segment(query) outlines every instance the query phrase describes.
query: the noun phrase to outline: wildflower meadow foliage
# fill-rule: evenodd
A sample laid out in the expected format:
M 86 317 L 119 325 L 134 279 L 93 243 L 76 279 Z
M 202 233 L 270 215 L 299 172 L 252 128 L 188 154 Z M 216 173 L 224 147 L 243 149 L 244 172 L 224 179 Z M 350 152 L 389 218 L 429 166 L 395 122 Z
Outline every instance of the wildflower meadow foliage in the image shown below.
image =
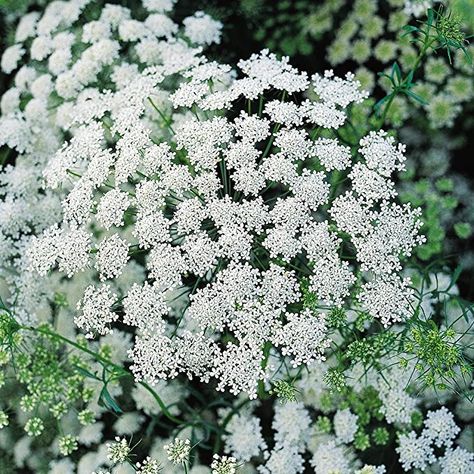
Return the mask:
M 346 2 L 274 2 L 241 1 L 238 14 L 223 14 L 221 1 L 131 0 L 120 4 L 86 0 L 55 0 L 3 5 L 4 25 L 8 32 L 0 65 L 5 77 L 0 120 L 0 472 L 103 474 L 140 473 L 378 474 L 395 472 L 474 473 L 473 424 L 473 311 L 468 284 L 473 252 L 466 248 L 473 219 L 471 178 L 440 170 L 443 154 L 464 146 L 452 128 L 457 117 L 464 117 L 468 128 L 472 83 L 466 18 L 433 2 L 354 2 L 354 9 L 340 7 Z M 292 21 L 320 27 L 309 35 L 328 64 L 314 71 L 306 38 L 285 56 L 271 38 L 287 30 L 266 32 L 264 23 L 254 37 L 259 47 L 244 54 L 229 38 L 250 11 L 262 16 L 272 8 Z M 337 55 L 337 41 L 353 46 L 354 71 L 339 68 L 351 52 Z M 344 15 L 334 43 L 323 38 Z M 328 24 L 300 16 L 309 8 Z M 307 67 L 295 66 L 291 54 L 306 57 Z M 442 118 L 440 100 L 449 102 L 449 117 Z M 388 31 L 395 37 L 379 40 Z

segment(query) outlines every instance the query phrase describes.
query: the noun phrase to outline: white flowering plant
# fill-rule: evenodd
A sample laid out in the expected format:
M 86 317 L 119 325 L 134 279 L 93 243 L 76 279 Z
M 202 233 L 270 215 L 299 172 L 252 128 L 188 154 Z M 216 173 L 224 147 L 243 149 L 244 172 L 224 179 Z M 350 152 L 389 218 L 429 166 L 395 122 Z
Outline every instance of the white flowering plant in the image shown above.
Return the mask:
M 447 473 L 460 466 L 467 474 L 474 461 L 465 447 L 452 448 L 459 422 L 430 392 L 442 392 L 446 403 L 467 403 L 472 397 L 471 309 L 456 287 L 459 272 L 447 277 L 436 264 L 419 268 L 414 254 L 425 241 L 422 209 L 399 197 L 398 175 L 406 171 L 406 150 L 394 131 L 381 128 L 393 100 L 387 99 L 382 117 L 367 112 L 368 93 L 352 73 L 339 76 L 330 69 L 309 75 L 266 48 L 232 64 L 219 63 L 206 48 L 221 43 L 223 25 L 203 10 L 178 15 L 174 0 L 147 0 L 120 5 L 82 0 L 51 1 L 42 11 L 22 15 L 12 44 L 5 51 L 0 65 L 6 74 L 16 73 L 1 100 L 0 142 L 6 151 L 0 179 L 0 224 L 2 295 L 0 310 L 0 428 L 1 468 L 43 472 L 218 473 L 386 472 L 384 465 L 369 447 L 386 446 L 405 471 L 437 465 Z M 449 433 L 441 433 L 441 425 L 451 426 Z
M 361 138 L 357 151 L 341 144 L 336 133 L 346 118 L 343 108 L 366 97 L 350 75 L 341 80 L 328 71 L 324 76 L 315 75 L 311 82 L 319 101 L 264 100 L 264 92 L 272 87 L 284 97 L 305 91 L 310 84 L 307 76 L 266 51 L 239 63 L 245 77 L 232 80 L 229 67 L 205 62 L 193 67 L 170 98 L 174 107 L 191 109 L 193 115 L 181 123 L 167 120 L 170 138 L 157 140 L 142 119 L 148 101 L 154 106 L 153 89 L 165 79 L 158 69 L 146 70 L 133 84 L 113 94 L 105 93 L 76 107 L 77 134 L 48 162 L 43 173 L 47 186 L 55 190 L 60 184 L 71 188 L 63 201 L 63 221 L 31 240 L 26 251 L 28 270 L 44 275 L 56 266 L 70 278 L 87 267 L 95 268 L 99 282 L 88 286 L 79 302 L 75 322 L 89 337 L 108 334 L 119 320 L 138 331 L 131 355 L 137 379 L 152 383 L 182 374 L 208 382 L 211 376 L 218 380 L 218 390 L 229 388 L 236 395 L 243 391 L 255 398 L 258 384 L 268 378 L 267 367 L 273 347 L 296 366 L 322 358 L 329 343 L 324 310 L 346 306 L 348 301 L 386 326 L 410 316 L 411 281 L 398 275 L 401 269 L 400 256 L 407 256 L 423 239 L 419 234 L 418 210 L 392 202 L 396 192 L 390 174 L 403 168 L 404 148 L 382 131 L 373 131 Z M 146 275 L 119 294 L 112 284 L 132 262 L 142 262 Z M 243 97 L 248 108 L 230 120 L 221 113 Z M 221 75 L 227 89 L 214 91 L 212 83 Z M 305 306 L 303 295 L 317 301 L 311 307 Z
M 329 0 L 321 4 L 303 0 L 296 2 L 274 2 L 258 0 L 241 0 L 234 14 L 241 14 L 251 24 L 254 35 L 267 46 L 284 54 L 299 55 L 314 68 L 332 66 L 344 71 L 350 68 L 365 89 L 371 91 L 371 97 L 362 107 L 375 106 L 379 112 L 374 125 L 393 126 L 400 134 L 400 140 L 408 144 L 408 179 L 410 184 L 402 198 L 422 207 L 424 226 L 422 230 L 428 241 L 417 248 L 416 255 L 423 260 L 463 254 L 462 262 L 465 267 L 472 267 L 471 241 L 462 242 L 472 237 L 473 213 L 461 203 L 468 202 L 472 183 L 466 175 L 457 171 L 470 152 L 465 137 L 470 135 L 471 123 L 464 119 L 471 109 L 473 93 L 472 80 L 472 48 L 468 42 L 473 26 L 470 20 L 474 15 L 472 2 L 454 1 L 445 2 L 392 0 L 388 1 L 362 0 L 347 2 L 340 0 Z M 456 185 L 449 190 L 444 187 L 439 188 L 435 179 L 446 172 Z M 368 113 L 364 112 L 358 128 L 366 126 Z M 323 59 L 312 53 L 322 48 L 327 52 Z M 456 192 L 458 184 L 463 187 L 462 192 Z M 424 172 L 427 162 L 430 172 Z M 426 147 L 432 148 L 427 156 Z M 344 15 L 337 14 L 343 9 Z
M 255 25 L 254 33 L 257 38 L 273 49 L 289 55 L 298 54 L 309 57 L 322 42 L 329 42 L 326 52 L 326 60 L 334 67 L 343 64 L 356 64 L 355 74 L 368 90 L 383 88 L 386 94 L 392 93 L 391 69 L 394 62 L 408 74 L 413 67 L 423 70 L 423 74 L 417 74 L 410 94 L 399 94 L 386 117 L 387 121 L 398 127 L 405 122 L 413 120 L 413 113 L 420 120 L 426 119 L 427 130 L 454 127 L 456 119 L 469 104 L 473 98 L 471 49 L 466 39 L 472 34 L 472 20 L 473 8 L 471 2 L 453 1 L 446 2 L 407 0 L 357 0 L 351 3 L 340 0 L 328 0 L 320 4 L 303 0 L 296 3 L 282 1 L 275 5 L 271 2 L 255 0 L 241 0 L 239 9 L 246 19 Z M 447 51 L 446 57 L 437 53 L 441 48 Z M 426 32 L 428 36 L 420 38 L 420 31 Z M 346 15 L 337 15 L 342 8 Z M 415 110 L 423 110 L 425 114 L 420 114 Z

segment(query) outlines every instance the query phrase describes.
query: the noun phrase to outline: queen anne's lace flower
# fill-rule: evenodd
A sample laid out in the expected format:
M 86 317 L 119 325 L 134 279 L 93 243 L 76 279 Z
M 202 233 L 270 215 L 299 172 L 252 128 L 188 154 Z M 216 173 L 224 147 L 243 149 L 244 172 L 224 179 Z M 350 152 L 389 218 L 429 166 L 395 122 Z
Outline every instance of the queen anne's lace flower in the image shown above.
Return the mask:
M 337 440 L 343 443 L 349 443 L 353 441 L 358 428 L 357 422 L 358 420 L 358 416 L 354 414 L 347 408 L 346 409 L 337 411 L 334 417 L 334 428 Z
M 236 458 L 243 462 L 248 462 L 251 458 L 259 456 L 267 447 L 267 446 L 262 434 L 262 429 L 260 419 L 244 410 L 239 413 L 233 415 L 230 420 L 227 426 L 227 433 L 222 436 L 225 443 L 225 452 L 230 454 Z
M 113 226 L 121 226 L 124 224 L 123 217 L 125 210 L 130 206 L 130 201 L 127 193 L 120 190 L 115 189 L 106 193 L 100 201 L 97 208 L 96 218 L 101 225 L 106 229 L 108 229 Z
M 403 280 L 397 276 L 389 274 L 363 284 L 361 292 L 358 297 L 360 302 L 372 316 L 378 318 L 385 327 L 394 322 L 399 322 L 409 317 L 411 313 L 411 303 L 413 291 L 409 286 L 411 281 L 407 278 Z
M 17 66 L 21 58 L 25 52 L 24 48 L 20 44 L 16 44 L 11 46 L 5 50 L 2 56 L 1 63 L 1 68 L 4 73 L 8 74 L 12 72 Z
M 295 474 L 302 473 L 304 469 L 304 459 L 295 446 L 289 445 L 287 446 L 277 447 L 272 450 L 269 457 L 264 466 L 259 466 L 258 471 L 261 474 L 289 474 L 287 473 Z
M 185 30 L 185 34 L 193 43 L 202 44 L 211 44 L 213 43 L 220 44 L 221 28 L 222 24 L 200 10 L 192 16 L 185 19 L 183 23 Z
M 310 464 L 313 467 L 315 474 L 329 474 L 333 472 L 337 472 L 341 474 L 350 474 L 351 471 L 348 456 L 345 455 L 343 446 L 336 445 L 335 440 L 331 440 L 325 443 L 321 443 L 315 452 Z
M 117 295 L 113 293 L 110 286 L 105 283 L 98 287 L 92 285 L 86 288 L 83 298 L 78 304 L 78 308 L 81 312 L 75 317 L 75 322 L 78 327 L 86 331 L 86 337 L 92 338 L 97 333 L 101 335 L 111 333 L 110 324 L 118 319 L 117 314 L 110 309 L 117 299 Z
M 454 440 L 460 431 L 460 429 L 456 424 L 452 413 L 448 411 L 445 407 L 442 407 L 438 410 L 428 412 L 424 422 L 424 427 L 422 435 L 433 442 L 438 448 L 443 447 L 450 448 Z
M 101 280 L 118 277 L 122 272 L 123 269 L 129 258 L 128 251 L 129 253 L 129 246 L 127 242 L 119 237 L 116 233 L 109 238 L 106 238 L 100 242 L 97 254 L 96 267 L 99 272 Z
M 414 468 L 423 470 L 430 464 L 436 460 L 429 439 L 423 436 L 417 436 L 415 432 L 413 431 L 407 434 L 403 434 L 399 436 L 399 445 L 396 450 L 400 457 L 400 462 L 404 470 L 407 471 Z
M 114 442 L 108 443 L 107 446 L 108 453 L 107 456 L 110 461 L 115 464 L 121 464 L 127 461 L 132 450 L 125 438 L 116 437 Z
M 236 459 L 232 457 L 222 456 L 216 454 L 213 456 L 213 460 L 211 464 L 212 474 L 235 474 L 237 471 L 237 463 Z
M 383 381 L 380 385 L 379 390 L 379 397 L 382 403 L 382 406 L 380 410 L 384 415 L 388 423 L 401 424 L 406 424 L 410 423 L 412 415 L 417 407 L 417 399 L 408 394 L 403 383 L 400 379 L 396 379 L 392 374 L 390 374 L 387 381 Z M 397 370 L 393 372 L 397 375 Z
M 137 462 L 136 465 L 136 470 L 137 474 L 159 474 L 162 470 L 160 463 L 156 460 L 149 457 L 148 457 L 142 462 Z
M 180 464 L 184 462 L 188 459 L 190 453 L 191 447 L 189 439 L 184 440 L 178 439 L 180 438 L 175 438 L 174 442 L 170 444 L 164 446 L 164 449 L 167 454 L 169 460 L 174 464 Z
M 467 451 L 459 446 L 454 449 L 448 449 L 443 457 L 439 459 L 439 463 L 441 467 L 441 472 L 444 474 L 467 474 L 474 471 L 474 453 Z
M 70 142 L 49 147 L 40 167 L 48 191 L 61 195 L 63 219 L 60 225 L 38 227 L 43 236 L 33 238 L 26 253 L 29 268 L 45 275 L 56 267 L 70 276 L 92 266 L 98 273 L 91 277 L 108 283 L 88 282 L 74 321 L 89 336 L 108 333 L 117 319 L 135 328 L 135 345 L 129 352 L 136 377 L 151 383 L 183 373 L 206 382 L 216 377 L 217 389 L 256 396 L 257 387 L 270 376 L 270 352 L 289 358 L 294 366 L 321 361 L 330 342 L 323 312 L 304 307 L 301 289 L 305 286 L 319 306 L 342 306 L 353 301 L 385 325 L 410 316 L 410 281 L 400 279 L 400 257 L 407 256 L 420 241 L 417 211 L 393 203 L 396 193 L 390 173 L 403 169 L 404 150 L 383 132 L 372 132 L 361 139 L 358 150 L 342 145 L 330 131 L 344 125 L 346 107 L 367 97 L 351 73 L 340 79 L 330 71 L 310 77 L 266 49 L 238 63 L 241 78 L 229 66 L 206 61 L 199 49 L 172 37 L 180 28 L 164 15 L 174 3 L 150 0 L 143 5 L 151 13 L 141 22 L 125 7 L 107 5 L 97 19 L 81 26 L 82 54 L 74 56 L 76 37 L 63 29 L 80 19 L 82 4 L 66 19 L 55 8 L 48 7 L 38 26 L 31 54 L 46 66 L 40 74 L 23 72 L 15 91 L 1 106 L 14 111 L 24 91 L 31 83 L 34 97 L 24 114 L 10 114 L 0 130 L 0 143 L 13 143 L 23 151 L 35 146 L 36 136 L 22 141 L 21 121 L 41 120 L 49 93 L 61 96 L 58 133 L 71 132 Z M 220 24 L 201 12 L 184 20 L 184 35 L 195 45 L 220 41 Z M 247 111 L 228 116 L 225 112 L 243 98 L 248 100 Z M 102 90 L 91 88 L 105 70 L 111 77 L 111 84 Z M 288 97 L 312 90 L 318 98 L 300 103 Z M 27 194 L 18 186 L 13 199 Z M 278 91 L 268 103 L 265 91 Z M 180 292 L 177 300 L 168 296 Z M 19 233 L 28 229 L 19 224 Z
M 276 405 L 274 418 L 272 424 L 272 428 L 276 431 L 275 438 L 276 447 L 285 446 L 295 446 L 299 452 L 303 452 L 306 446 L 307 441 L 310 436 L 311 420 L 309 413 L 302 403 L 296 402 L 281 404 Z
M 287 313 L 287 323 L 277 330 L 273 340 L 276 345 L 282 347 L 282 354 L 292 356 L 291 364 L 296 367 L 303 363 L 308 364 L 316 360 L 324 360 L 324 350 L 330 345 L 330 341 L 327 339 L 324 315 L 316 315 L 308 309 L 300 313 Z
M 144 2 L 140 21 L 132 17 L 136 13 L 126 7 L 106 3 L 94 5 L 94 20 L 90 21 L 90 0 L 68 0 L 60 2 L 49 2 L 41 13 L 36 11 L 23 15 L 13 38 L 15 42 L 2 56 L 1 67 L 4 72 L 14 74 L 12 88 L 1 97 L 0 146 L 6 145 L 18 152 L 14 167 L 9 165 L 0 172 L 0 236 L 12 237 L 10 256 L 0 261 L 1 271 L 12 284 L 10 275 L 20 272 L 13 285 L 28 293 L 34 290 L 26 283 L 31 277 L 25 267 L 21 268 L 10 258 L 23 252 L 19 247 L 27 243 L 19 237 L 34 235 L 61 221 L 61 200 L 65 219 L 71 227 L 49 251 L 50 267 L 57 266 L 69 276 L 90 266 L 88 253 L 92 250 L 89 240 L 90 229 L 82 228 L 89 225 L 92 212 L 105 227 L 120 226 L 132 196 L 113 189 L 114 185 L 124 183 L 137 168 L 137 150 L 144 145 L 143 123 L 140 119 L 132 121 L 133 114 L 129 113 L 130 95 L 125 94 L 121 103 L 110 103 L 111 92 L 125 88 L 140 77 L 139 71 L 149 66 L 162 67 L 171 73 L 198 64 L 201 40 L 207 45 L 219 39 L 221 24 L 206 15 L 193 15 L 185 21 L 196 47 L 191 47 L 182 27 L 171 20 L 167 13 L 173 9 L 174 0 L 148 0 Z M 17 312 L 35 320 L 37 310 L 30 294 L 14 296 Z M 139 90 L 145 99 L 152 93 L 166 101 L 167 92 L 155 89 L 156 83 L 147 78 L 135 86 L 137 101 Z M 104 135 L 104 124 L 111 125 L 109 139 L 116 133 L 123 135 L 112 148 L 104 147 L 108 139 Z M 37 252 L 37 258 L 46 261 L 49 255 L 44 241 L 42 258 Z M 102 202 L 103 188 L 112 189 L 111 194 Z M 62 148 L 65 136 L 72 137 L 67 149 Z M 112 120 L 105 115 L 109 105 L 114 111 Z M 106 182 L 113 168 L 117 171 L 111 182 Z M 42 267 L 39 272 L 46 275 L 48 268 Z M 51 189 L 44 191 L 44 180 Z M 20 59 L 26 63 L 18 69 Z M 154 78 L 162 73 L 155 69 Z M 12 287 L 11 295 L 18 292 Z M 44 167 L 49 160 L 48 171 Z

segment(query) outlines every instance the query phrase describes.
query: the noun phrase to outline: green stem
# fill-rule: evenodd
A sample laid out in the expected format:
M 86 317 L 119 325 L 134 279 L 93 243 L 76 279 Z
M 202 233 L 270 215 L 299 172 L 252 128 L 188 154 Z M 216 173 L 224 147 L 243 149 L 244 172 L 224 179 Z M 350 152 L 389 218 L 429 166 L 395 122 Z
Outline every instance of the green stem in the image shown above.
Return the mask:
M 431 38 L 429 35 L 429 26 L 426 35 L 426 39 L 421 50 L 418 55 L 413 66 L 408 73 L 403 79 L 399 86 L 395 88 L 391 94 L 389 99 L 386 104 L 380 121 L 379 128 L 381 128 L 384 124 L 390 108 L 396 96 L 408 85 L 408 81 L 410 77 L 414 77 L 415 73 L 419 67 L 427 52 L 431 47 L 436 40 L 436 38 Z
M 259 101 L 258 112 L 258 116 L 261 117 L 263 109 L 263 94 L 260 94 Z
M 171 120 L 163 114 L 163 113 L 155 104 L 151 98 L 152 97 L 148 97 L 148 99 L 150 103 L 154 109 L 160 116 L 164 121 L 166 126 L 173 134 L 175 133 L 173 128 L 171 124 Z
M 80 178 L 84 177 L 83 176 L 69 169 L 67 169 L 66 172 L 72 176 Z M 116 189 L 115 186 L 112 185 L 106 182 L 107 183 L 103 183 L 102 186 L 112 189 Z M 130 192 L 128 194 L 132 196 L 133 198 L 136 195 Z
M 223 184 L 224 190 L 224 195 L 230 194 L 229 193 L 228 180 L 226 168 L 226 164 L 223 155 L 220 162 L 221 174 L 221 179 Z
M 436 40 L 436 38 L 431 38 L 431 40 L 427 40 L 424 44 L 423 47 L 418 56 L 413 67 L 412 66 L 412 71 L 415 72 L 418 68 L 419 67 L 422 60 L 426 54 L 429 49 Z M 427 34 L 427 38 L 429 38 L 428 36 Z
M 397 95 L 397 93 L 395 92 L 393 92 L 390 97 L 390 98 L 384 108 L 384 110 L 380 121 L 379 128 L 381 128 L 385 123 L 388 112 L 392 103 Z
M 263 359 L 261 363 L 261 366 L 263 370 L 265 370 L 267 366 L 271 348 L 272 348 L 272 345 L 270 341 L 266 341 L 264 344 L 263 351 Z M 260 399 L 263 400 L 266 398 L 265 388 L 263 380 L 259 380 L 258 385 L 257 392 Z
M 266 158 L 273 144 L 274 138 L 275 140 L 275 135 L 279 130 L 281 125 L 279 124 L 275 124 L 274 128 L 268 141 L 265 149 L 261 158 L 262 159 Z

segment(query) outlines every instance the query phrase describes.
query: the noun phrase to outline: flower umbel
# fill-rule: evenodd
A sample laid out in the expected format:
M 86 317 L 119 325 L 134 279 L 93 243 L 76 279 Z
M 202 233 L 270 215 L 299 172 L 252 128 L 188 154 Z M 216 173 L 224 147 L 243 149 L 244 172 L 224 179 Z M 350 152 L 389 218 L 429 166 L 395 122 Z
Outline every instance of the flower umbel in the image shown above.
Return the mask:
M 180 464 L 184 463 L 188 460 L 191 449 L 189 438 L 184 440 L 177 438 L 175 438 L 174 442 L 170 444 L 165 445 L 164 449 L 167 454 L 169 460 L 174 464 Z
M 226 456 L 220 456 L 214 453 L 213 461 L 211 465 L 212 474 L 235 474 L 237 471 L 237 462 L 235 458 Z
M 108 443 L 107 446 L 108 453 L 107 456 L 112 463 L 119 464 L 125 463 L 129 458 L 131 451 L 131 449 L 126 439 L 124 438 L 116 437 L 114 442 Z

